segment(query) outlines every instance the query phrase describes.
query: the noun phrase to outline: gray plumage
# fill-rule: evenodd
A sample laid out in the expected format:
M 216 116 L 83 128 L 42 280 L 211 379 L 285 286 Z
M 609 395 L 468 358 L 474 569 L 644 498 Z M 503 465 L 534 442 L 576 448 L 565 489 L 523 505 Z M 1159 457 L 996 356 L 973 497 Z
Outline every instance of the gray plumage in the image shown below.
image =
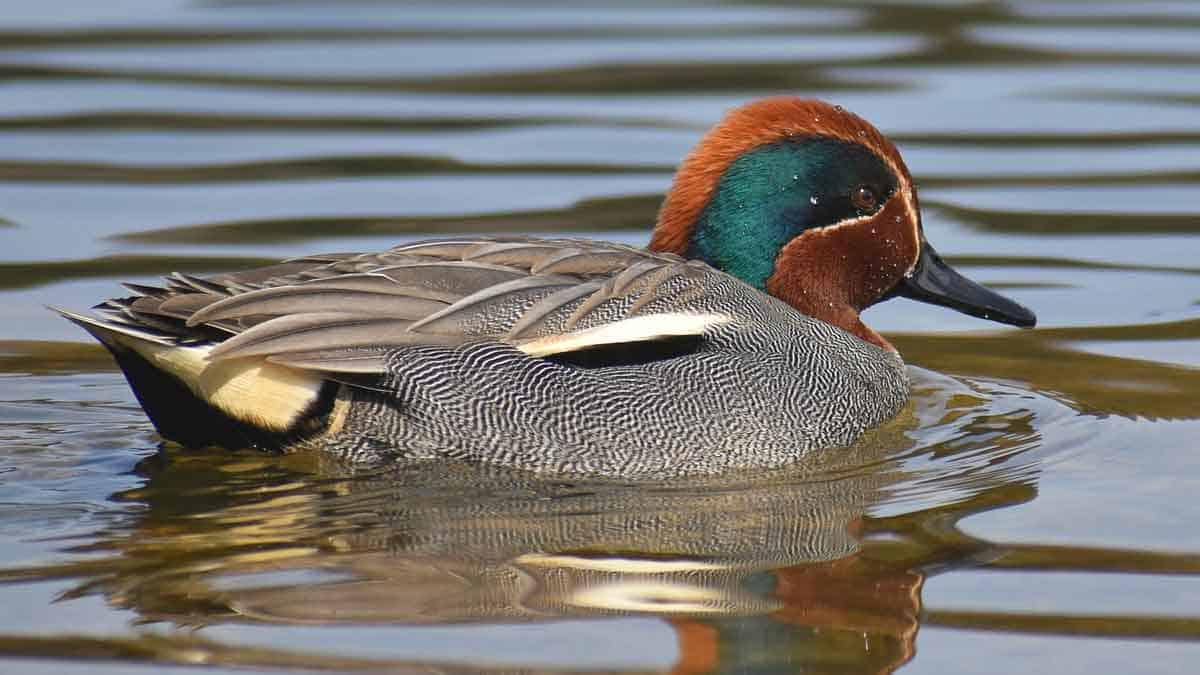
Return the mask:
M 634 477 L 714 473 L 732 468 L 786 465 L 808 452 L 846 445 L 898 412 L 907 398 L 907 380 L 900 357 L 823 323 L 703 263 L 610 243 L 513 238 L 441 240 L 404 245 L 379 253 L 311 256 L 256 270 L 205 277 L 170 275 L 163 287 L 129 286 L 138 295 L 101 304 L 102 320 L 75 318 L 95 333 L 109 329 L 179 346 L 216 345 L 207 356 L 214 362 L 258 358 L 334 382 L 338 402 L 313 407 L 295 433 L 281 435 L 278 446 L 312 445 L 355 459 L 453 457 L 539 471 Z M 683 325 L 698 317 L 700 329 L 679 329 Z M 139 379 L 122 363 L 136 391 Z

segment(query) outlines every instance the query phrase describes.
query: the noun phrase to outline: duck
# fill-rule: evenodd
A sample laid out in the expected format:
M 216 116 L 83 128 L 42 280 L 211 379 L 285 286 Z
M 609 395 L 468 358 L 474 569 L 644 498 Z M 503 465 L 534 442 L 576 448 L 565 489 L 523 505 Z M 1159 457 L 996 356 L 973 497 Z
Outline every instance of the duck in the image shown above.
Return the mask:
M 205 276 L 174 273 L 158 285 L 124 284 L 131 294 L 97 304 L 92 315 L 57 309 L 108 348 L 160 436 L 186 446 L 254 447 L 283 452 L 315 448 L 351 462 L 450 460 L 492 464 L 538 473 L 637 479 L 786 467 L 814 453 L 844 449 L 903 410 L 910 390 L 906 366 L 893 344 L 861 320 L 861 311 L 886 299 L 905 297 L 1009 325 L 1032 328 L 1037 318 L 1029 309 L 960 275 L 942 259 L 924 235 L 914 180 L 894 144 L 862 117 L 823 101 L 782 95 L 753 101 L 726 113 L 679 165 L 646 248 L 592 240 L 514 236 L 443 238 L 401 244 L 380 252 L 307 255 L 256 269 Z

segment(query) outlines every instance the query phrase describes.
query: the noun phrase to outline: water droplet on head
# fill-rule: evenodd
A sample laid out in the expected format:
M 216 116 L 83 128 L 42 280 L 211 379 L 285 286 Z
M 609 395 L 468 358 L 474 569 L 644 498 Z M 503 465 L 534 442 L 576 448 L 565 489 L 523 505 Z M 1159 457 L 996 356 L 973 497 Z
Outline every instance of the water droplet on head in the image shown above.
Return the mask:
M 859 130 L 856 134 L 860 137 L 865 137 L 866 135 L 866 131 L 864 130 Z
M 816 195 L 812 195 L 809 199 L 810 204 L 815 206 L 819 204 L 819 199 Z
M 840 105 L 836 105 L 835 104 L 834 109 L 839 112 L 844 112 L 844 107 Z

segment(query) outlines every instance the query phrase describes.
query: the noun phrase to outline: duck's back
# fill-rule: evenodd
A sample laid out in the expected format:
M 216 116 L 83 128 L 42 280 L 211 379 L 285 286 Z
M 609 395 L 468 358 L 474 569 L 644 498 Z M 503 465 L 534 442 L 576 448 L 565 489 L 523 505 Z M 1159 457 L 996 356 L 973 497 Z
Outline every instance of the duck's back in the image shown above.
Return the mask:
M 262 445 L 313 444 L 357 458 L 455 456 L 542 471 L 573 471 L 620 476 L 709 473 L 733 467 L 782 465 L 809 451 L 852 443 L 864 430 L 894 415 L 904 403 L 908 386 L 899 357 L 812 318 L 707 265 L 615 244 L 539 239 L 475 239 L 421 242 L 379 253 L 314 256 L 246 272 L 202 278 L 174 275 L 163 288 L 134 286 L 137 296 L 105 302 L 100 320 L 73 315 L 113 351 L 162 434 L 191 444 L 242 439 Z

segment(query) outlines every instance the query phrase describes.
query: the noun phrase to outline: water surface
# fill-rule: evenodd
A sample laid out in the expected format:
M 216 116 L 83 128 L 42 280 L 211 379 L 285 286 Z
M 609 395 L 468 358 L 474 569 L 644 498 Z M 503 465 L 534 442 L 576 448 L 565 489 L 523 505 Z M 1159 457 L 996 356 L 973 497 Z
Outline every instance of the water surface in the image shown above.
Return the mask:
M 1200 667 L 1200 213 L 1200 13 L 1192 2 L 843 2 L 820 4 L 531 3 L 505 8 L 456 2 L 53 1 L 7 8 L 0 22 L 0 584 L 0 664 L 24 672 L 141 672 L 203 665 L 210 670 L 641 672 L 943 672 L 1188 673 Z M 433 234 L 518 232 L 592 236 L 643 244 L 674 166 L 722 111 L 762 94 L 818 95 L 870 118 L 897 141 L 920 185 L 927 236 L 966 273 L 1034 308 L 1042 322 L 1034 331 L 1007 330 L 937 308 L 896 300 L 866 313 L 913 364 L 914 402 L 902 417 L 854 449 L 811 459 L 784 472 L 655 485 L 549 480 L 464 465 L 362 470 L 320 457 L 163 446 L 106 354 L 44 305 L 84 308 L 119 291 L 118 280 L 149 282 L 168 271 L 215 272 L 305 253 L 380 248 Z

